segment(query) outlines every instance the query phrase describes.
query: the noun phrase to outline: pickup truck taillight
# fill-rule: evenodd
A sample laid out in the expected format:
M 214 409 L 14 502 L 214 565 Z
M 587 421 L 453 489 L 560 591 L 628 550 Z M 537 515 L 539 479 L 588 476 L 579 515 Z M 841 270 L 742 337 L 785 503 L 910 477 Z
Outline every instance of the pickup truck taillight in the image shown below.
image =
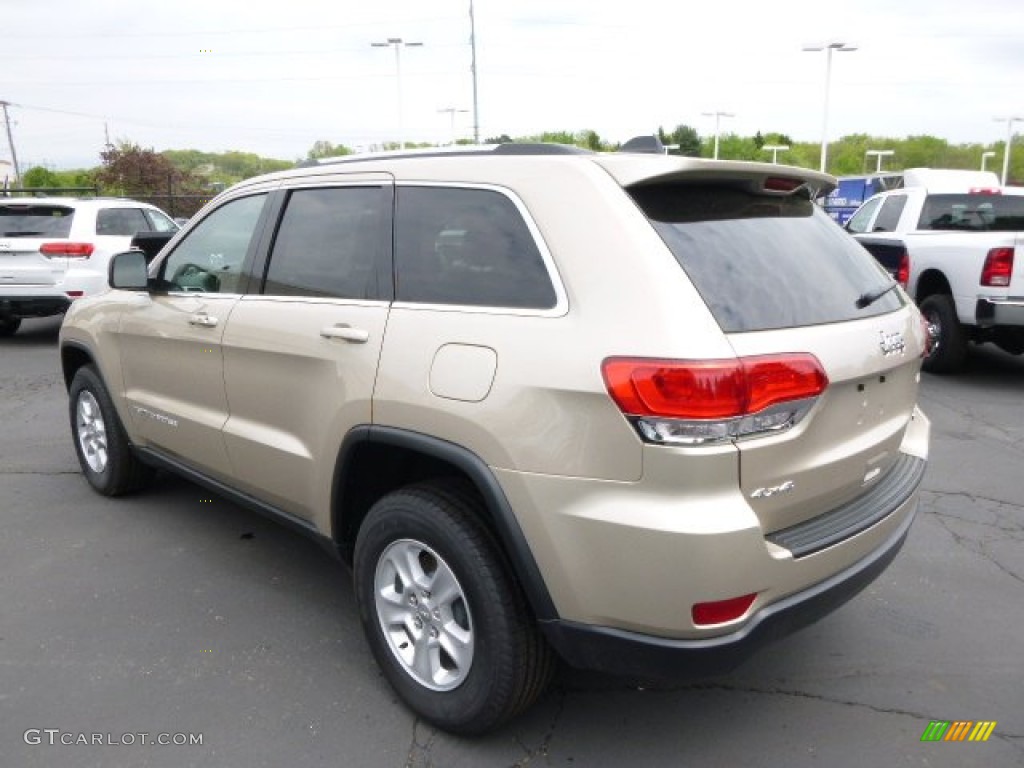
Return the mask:
M 981 274 L 980 285 L 991 287 L 1009 287 L 1013 266 L 1014 250 L 1011 246 L 989 249 Z
M 610 396 L 647 442 L 698 445 L 781 431 L 793 426 L 809 411 L 815 400 L 828 386 L 828 378 L 818 359 L 806 352 L 722 360 L 691 361 L 642 358 L 609 358 L 602 363 L 602 373 Z
M 902 288 L 906 289 L 908 285 L 910 273 L 910 259 L 908 251 L 904 249 L 901 255 L 899 265 L 896 274 L 896 279 Z
M 51 242 L 42 244 L 39 249 L 42 254 L 49 257 L 82 258 L 89 258 L 92 254 L 95 246 L 91 243 L 71 242 Z

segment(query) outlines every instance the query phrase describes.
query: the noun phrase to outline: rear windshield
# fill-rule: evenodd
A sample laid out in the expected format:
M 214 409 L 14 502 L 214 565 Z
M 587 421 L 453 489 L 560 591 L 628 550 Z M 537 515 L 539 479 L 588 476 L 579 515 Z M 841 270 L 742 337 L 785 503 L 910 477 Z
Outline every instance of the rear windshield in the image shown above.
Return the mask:
M 48 205 L 1 205 L 0 210 L 0 236 L 7 237 L 68 237 L 75 209 L 64 206 Z
M 636 187 L 628 190 L 677 259 L 725 332 L 744 332 L 840 322 L 883 314 L 901 308 L 903 300 L 898 291 L 890 291 L 869 302 L 863 297 L 878 293 L 893 282 L 871 255 L 827 216 L 815 203 L 798 193 L 784 197 L 754 194 L 734 187 L 685 184 L 659 184 Z
M 998 231 L 1024 231 L 1024 196 L 953 194 L 935 194 L 926 197 L 918 227 L 921 230 Z

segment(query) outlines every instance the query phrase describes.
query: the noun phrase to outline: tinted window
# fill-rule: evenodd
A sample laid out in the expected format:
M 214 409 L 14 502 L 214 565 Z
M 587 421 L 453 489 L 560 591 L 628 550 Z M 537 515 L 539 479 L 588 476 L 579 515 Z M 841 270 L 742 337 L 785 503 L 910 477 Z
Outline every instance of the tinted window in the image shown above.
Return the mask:
M 385 228 L 388 223 L 385 192 L 380 186 L 299 190 L 291 193 L 272 250 L 264 290 L 264 294 L 330 297 L 359 299 L 378 298 L 376 268 L 388 234 Z
M 239 292 L 243 263 L 256 234 L 256 228 L 266 195 L 256 195 L 234 200 L 222 206 L 203 219 L 177 246 L 163 263 L 161 273 L 170 290 L 231 293 Z
M 514 308 L 552 308 L 556 302 L 556 295 L 538 247 L 517 208 L 505 195 L 491 190 L 408 187 L 397 190 L 395 258 L 396 276 L 396 298 L 401 301 Z
M 881 202 L 881 199 L 871 199 L 857 210 L 846 225 L 846 229 L 852 233 L 862 233 L 866 232 L 871 218 Z
M 630 192 L 683 267 L 724 331 L 739 332 L 822 324 L 881 314 L 902 306 L 899 292 L 889 292 L 864 309 L 857 309 L 857 298 L 892 282 L 866 250 L 833 223 L 818 206 L 804 196 L 762 196 L 731 188 L 676 184 L 636 187 Z
M 68 237 L 73 219 L 74 209 L 68 207 L 51 205 L 0 205 L 0 237 Z
M 110 208 L 98 210 L 96 221 L 96 235 L 101 236 L 132 236 L 138 232 L 150 230 L 150 226 L 141 209 L 133 208 Z
M 879 231 L 892 232 L 896 230 L 900 216 L 906 204 L 907 199 L 905 195 L 892 195 L 885 199 L 873 226 L 873 231 Z
M 926 197 L 918 229 L 929 230 L 1000 231 L 1024 231 L 1024 196 L 1001 195 L 937 194 Z

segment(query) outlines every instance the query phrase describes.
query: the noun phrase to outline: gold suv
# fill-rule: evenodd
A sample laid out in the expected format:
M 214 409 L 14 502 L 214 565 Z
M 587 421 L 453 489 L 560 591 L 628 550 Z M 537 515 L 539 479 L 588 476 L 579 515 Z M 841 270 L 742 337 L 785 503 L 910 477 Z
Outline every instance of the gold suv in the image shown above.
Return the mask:
M 835 184 L 830 176 L 784 166 L 699 160 L 656 154 L 598 154 L 543 145 L 506 145 L 453 151 L 360 156 L 250 179 L 221 194 L 168 243 L 148 268 L 141 252 L 119 253 L 110 267 L 111 292 L 74 303 L 60 333 L 74 442 L 84 475 L 96 491 L 113 497 L 139 488 L 154 468 L 165 468 L 309 533 L 352 566 L 363 627 L 377 661 L 406 704 L 425 720 L 457 733 L 481 733 L 523 710 L 543 691 L 558 656 L 574 666 L 660 679 L 705 676 L 729 670 L 761 645 L 834 609 L 877 576 L 896 555 L 911 524 L 928 452 L 929 422 L 915 406 L 926 336 L 919 312 L 885 272 L 813 202 Z

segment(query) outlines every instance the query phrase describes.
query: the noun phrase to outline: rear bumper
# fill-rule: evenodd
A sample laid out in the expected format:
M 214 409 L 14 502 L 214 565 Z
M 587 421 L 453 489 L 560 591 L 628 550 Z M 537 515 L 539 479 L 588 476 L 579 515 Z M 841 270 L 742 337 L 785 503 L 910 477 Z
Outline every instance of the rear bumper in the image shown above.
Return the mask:
M 983 298 L 977 300 L 975 315 L 978 326 L 986 328 L 1004 326 L 1011 326 L 1024 327 L 1024 298 L 1011 298 L 1001 299 Z
M 566 661 L 575 667 L 643 678 L 669 680 L 691 680 L 724 674 L 732 670 L 762 647 L 816 621 L 834 610 L 853 597 L 878 577 L 893 560 L 903 545 L 916 512 L 916 495 L 912 510 L 884 543 L 869 555 L 848 568 L 817 584 L 767 605 L 750 617 L 741 628 L 729 634 L 705 639 L 669 639 L 624 630 L 565 621 L 546 622 L 541 625 L 548 640 Z
M 25 318 L 36 317 L 45 317 L 64 313 L 71 304 L 71 299 L 66 296 L 0 296 L 0 316 Z

